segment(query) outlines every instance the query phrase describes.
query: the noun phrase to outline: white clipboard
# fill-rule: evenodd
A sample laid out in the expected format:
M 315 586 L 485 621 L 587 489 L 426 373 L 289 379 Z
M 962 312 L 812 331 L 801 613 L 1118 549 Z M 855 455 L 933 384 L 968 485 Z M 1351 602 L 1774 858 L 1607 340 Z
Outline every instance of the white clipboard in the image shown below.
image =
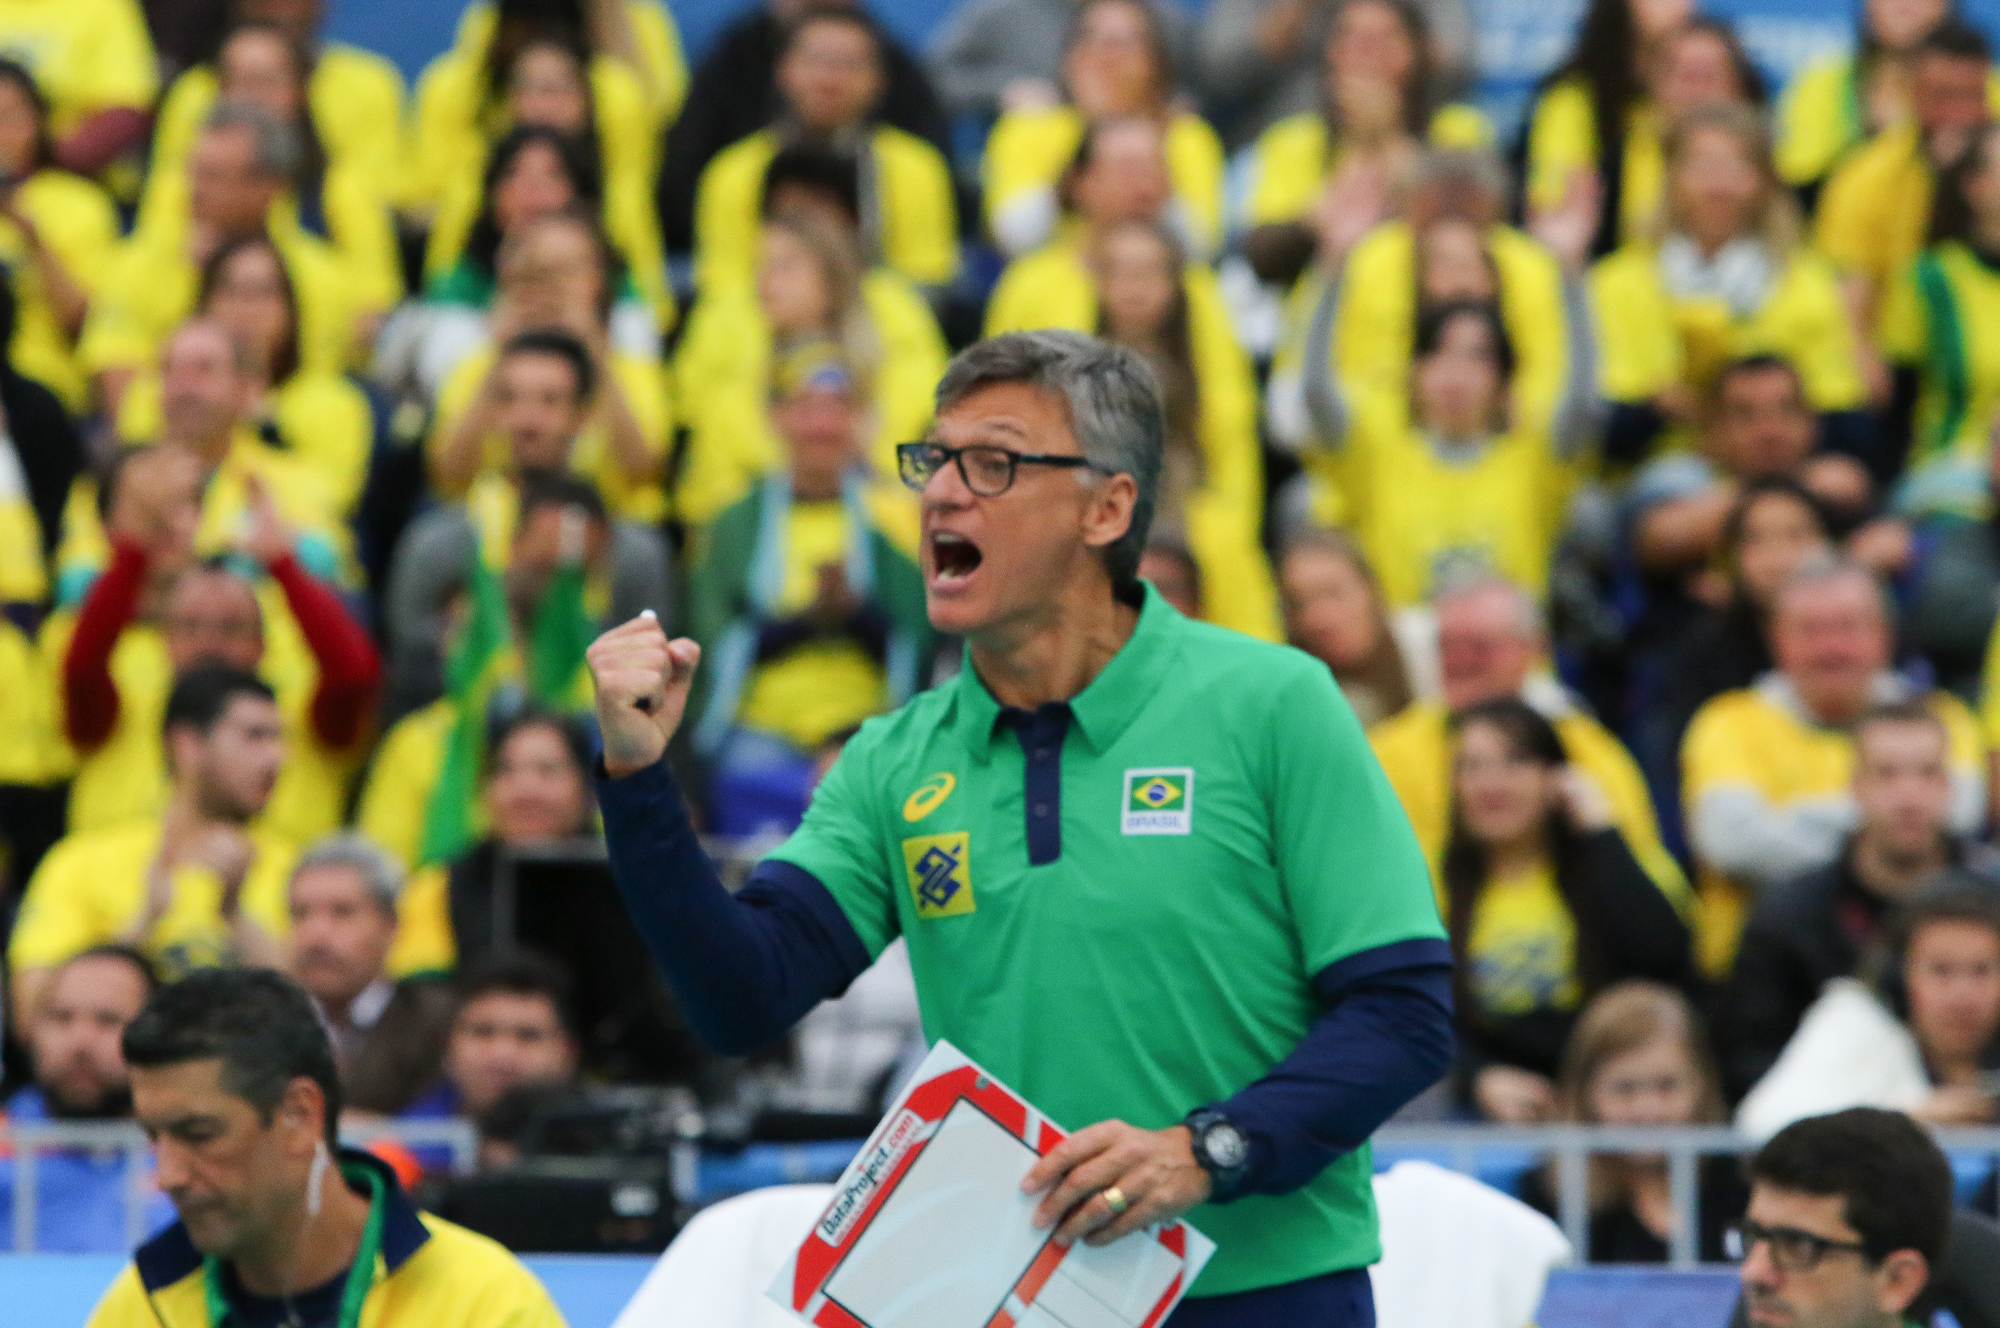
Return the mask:
M 948 1043 L 940 1041 L 836 1185 L 833 1199 L 767 1291 L 771 1299 L 816 1328 L 1158 1328 L 1214 1253 L 1214 1243 L 1182 1220 L 1136 1232 L 1107 1246 L 1058 1246 L 1029 1220 L 1041 1196 L 1021 1193 L 1019 1181 L 1067 1133 Z

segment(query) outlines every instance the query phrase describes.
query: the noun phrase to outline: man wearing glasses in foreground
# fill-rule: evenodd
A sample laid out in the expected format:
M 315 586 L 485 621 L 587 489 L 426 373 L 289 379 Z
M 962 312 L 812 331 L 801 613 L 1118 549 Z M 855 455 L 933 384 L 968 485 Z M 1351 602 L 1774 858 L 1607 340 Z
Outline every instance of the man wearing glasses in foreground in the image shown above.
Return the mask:
M 1058 1241 L 1103 1243 L 1184 1213 L 1219 1246 L 1170 1328 L 1361 1328 L 1375 1321 L 1366 1267 L 1380 1257 L 1366 1139 L 1396 1108 L 1444 1074 L 1451 1058 L 1450 958 L 1423 858 L 1404 814 L 1326 667 L 1301 653 L 1182 618 L 1136 575 L 1159 483 L 1163 430 L 1159 384 L 1137 355 L 1073 332 L 995 337 L 962 353 L 942 377 L 931 439 L 900 449 L 902 478 L 921 493 L 926 610 L 932 627 L 969 643 L 958 678 L 863 726 L 816 792 L 803 824 L 732 898 L 702 854 L 664 761 L 701 653 L 643 617 L 606 633 L 589 650 L 605 747 L 600 797 L 615 878 L 693 1025 L 724 1053 L 760 1047 L 851 981 L 898 935 L 906 938 L 927 1035 L 946 1038 L 1075 1133 L 1027 1173 L 1038 1220 Z
M 1727 1252 L 1740 1261 L 1744 1311 L 1752 1328 L 1891 1328 L 1927 1322 L 1932 1276 L 1942 1266 L 1952 1226 L 1953 1176 L 1948 1162 L 1927 1133 L 1904 1114 L 1861 1107 L 1796 1122 L 1772 1138 L 1750 1163 L 1752 1194 L 1745 1219 L 1726 1234 Z

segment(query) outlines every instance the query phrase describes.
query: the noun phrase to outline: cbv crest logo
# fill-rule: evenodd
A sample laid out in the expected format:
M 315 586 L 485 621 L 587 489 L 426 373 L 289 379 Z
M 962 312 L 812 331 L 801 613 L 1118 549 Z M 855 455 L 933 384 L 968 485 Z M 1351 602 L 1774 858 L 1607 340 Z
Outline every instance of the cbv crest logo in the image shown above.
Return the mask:
M 1186 835 L 1191 833 L 1194 771 L 1188 767 L 1129 769 L 1124 772 L 1121 830 L 1124 835 Z
M 972 913 L 976 908 L 970 875 L 969 836 L 965 831 L 947 834 L 910 838 L 902 841 L 908 881 L 915 902 L 917 919 L 926 920 Z

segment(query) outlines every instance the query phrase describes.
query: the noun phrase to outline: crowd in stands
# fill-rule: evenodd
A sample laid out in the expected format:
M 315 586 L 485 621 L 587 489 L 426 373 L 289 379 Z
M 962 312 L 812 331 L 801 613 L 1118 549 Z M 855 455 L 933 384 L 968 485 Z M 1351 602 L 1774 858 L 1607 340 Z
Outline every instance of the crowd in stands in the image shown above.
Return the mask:
M 333 1038 L 351 1116 L 479 1120 L 495 1146 L 547 1095 L 637 1077 L 866 1113 L 919 1033 L 897 964 L 772 1057 L 719 1070 L 690 1046 L 634 1059 L 630 1027 L 685 1039 L 661 990 L 608 1037 L 603 967 L 516 927 L 523 861 L 600 871 L 585 645 L 645 609 L 704 646 L 693 719 L 673 757 L 723 855 L 786 833 L 854 728 L 962 667 L 925 618 L 919 512 L 895 445 L 922 438 L 949 354 L 984 334 L 1057 326 L 1127 344 L 1156 371 L 1165 405 L 1165 467 L 1143 574 L 1180 612 L 1304 650 L 1333 672 L 1411 817 L 1456 954 L 1460 1067 L 1411 1111 L 1431 1119 L 1739 1126 L 1761 1139 L 1808 1115 L 1872 1105 L 1951 1125 L 2000 1119 L 2000 632 L 2000 79 L 1988 38 L 1945 0 L 1862 0 L 1852 46 L 1774 85 L 1728 25 L 1682 0 L 1594 0 L 1517 125 L 1493 124 L 1470 100 L 1479 72 L 1463 0 L 965 0 L 915 54 L 851 0 L 771 0 L 736 17 L 692 71 L 661 0 L 475 0 L 412 89 L 383 57 L 325 38 L 319 0 L 1 2 L 0 279 L 0 835 L 11 1121 L 118 1118 L 130 1109 L 115 1037 L 156 983 L 214 964 L 283 968 L 311 993 Z M 1664 1162 L 1633 1155 L 1592 1167 L 1593 1242 L 1602 1258 L 1663 1259 L 1673 1216 Z M 122 1247 L 120 1164 L 77 1151 L 42 1220 L 45 1249 Z M 1725 1166 L 1703 1171 L 1702 1251 L 1719 1258 L 1744 1183 Z

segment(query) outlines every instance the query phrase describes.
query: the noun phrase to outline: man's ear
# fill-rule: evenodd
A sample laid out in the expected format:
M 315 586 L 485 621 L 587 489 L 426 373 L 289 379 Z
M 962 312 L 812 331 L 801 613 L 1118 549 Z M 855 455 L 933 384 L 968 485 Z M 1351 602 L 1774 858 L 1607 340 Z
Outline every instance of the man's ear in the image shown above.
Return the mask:
M 1884 1260 L 1876 1275 L 1878 1282 L 1878 1306 L 1885 1313 L 1901 1315 L 1917 1300 L 1928 1284 L 1930 1277 L 1928 1262 L 1924 1255 L 1913 1249 L 1892 1251 Z
M 289 1082 L 276 1108 L 275 1122 L 283 1128 L 288 1136 L 288 1143 L 307 1153 L 325 1137 L 327 1102 L 324 1092 L 316 1080 L 298 1075 Z
M 1103 548 L 1118 540 L 1130 530 L 1136 508 L 1137 486 L 1132 476 L 1121 473 L 1105 477 L 1097 484 L 1086 509 L 1083 530 L 1086 546 L 1094 548 Z

